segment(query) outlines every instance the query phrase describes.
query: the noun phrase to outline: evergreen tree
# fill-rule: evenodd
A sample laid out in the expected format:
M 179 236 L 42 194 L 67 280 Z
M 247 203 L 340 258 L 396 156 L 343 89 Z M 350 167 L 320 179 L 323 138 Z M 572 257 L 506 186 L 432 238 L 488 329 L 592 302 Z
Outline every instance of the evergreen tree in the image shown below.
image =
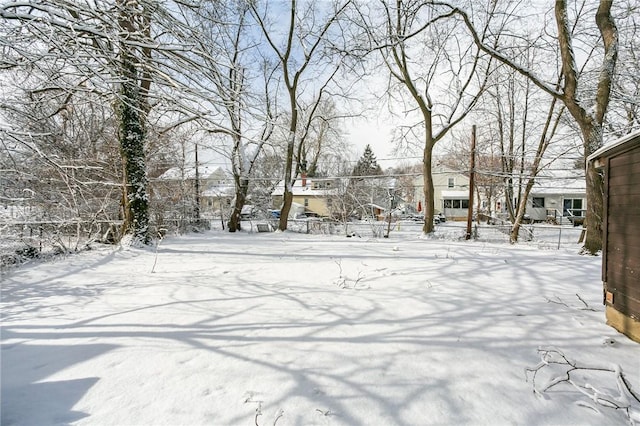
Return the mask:
M 349 181 L 347 188 L 345 202 L 345 208 L 348 216 L 353 214 L 363 217 L 370 217 L 374 214 L 373 205 L 385 205 L 388 201 L 388 194 L 385 188 L 385 180 L 371 176 L 383 176 L 384 174 L 381 167 L 377 163 L 376 157 L 369 144 L 367 145 L 363 154 L 357 162 L 352 172 L 352 177 Z
M 353 171 L 352 176 L 363 176 L 382 175 L 383 173 L 382 169 L 377 163 L 376 156 L 368 143 L 363 154 L 358 161 Z

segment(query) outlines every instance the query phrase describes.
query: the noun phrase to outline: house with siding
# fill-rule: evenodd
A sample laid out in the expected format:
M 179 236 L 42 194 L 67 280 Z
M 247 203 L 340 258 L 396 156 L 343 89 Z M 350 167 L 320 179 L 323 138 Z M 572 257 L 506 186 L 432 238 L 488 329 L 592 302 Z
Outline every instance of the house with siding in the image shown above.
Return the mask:
M 603 252 L 602 259 L 603 301 L 605 308 L 607 324 L 640 343 L 640 132 L 636 132 L 600 149 L 587 159 L 604 172 Z
M 444 213 L 448 220 L 466 220 L 468 215 L 469 201 L 469 177 L 465 174 L 455 171 L 444 166 L 436 166 L 432 172 L 434 183 L 434 214 Z M 424 188 L 423 175 L 415 177 L 414 183 L 415 193 L 413 197 L 417 210 L 421 210 L 424 205 Z
M 222 211 L 228 209 L 235 194 L 233 181 L 228 173 L 220 167 L 215 168 L 203 165 L 198 168 L 197 179 L 195 168 L 191 167 L 187 168 L 175 167 L 169 169 L 157 178 L 150 181 L 153 197 L 159 203 L 165 204 L 169 209 L 178 206 L 187 206 L 191 209 L 195 209 L 195 199 L 199 199 L 199 210 L 202 217 L 212 217 Z M 196 196 L 196 187 L 199 192 Z
M 568 224 L 579 225 L 583 223 L 586 211 L 586 184 L 582 170 L 578 173 L 572 172 L 563 173 L 562 175 L 544 176 L 537 178 L 527 201 L 526 213 L 534 222 L 548 222 L 558 224 Z
M 339 183 L 336 179 L 324 178 L 305 178 L 298 181 L 292 188 L 293 204 L 296 208 L 292 208 L 291 214 L 294 218 L 298 215 L 326 217 L 331 217 L 333 209 L 339 193 Z M 284 186 L 282 182 L 276 186 L 272 194 L 272 200 L 274 209 L 278 209 L 282 206 L 284 193 Z

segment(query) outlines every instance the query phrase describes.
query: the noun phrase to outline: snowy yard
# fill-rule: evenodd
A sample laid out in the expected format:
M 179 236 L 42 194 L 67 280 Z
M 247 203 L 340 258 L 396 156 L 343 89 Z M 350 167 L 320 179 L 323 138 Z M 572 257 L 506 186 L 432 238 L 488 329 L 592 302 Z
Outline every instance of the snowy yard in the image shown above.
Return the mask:
M 578 256 L 579 245 L 564 245 L 560 250 L 534 245 L 517 245 L 422 238 L 418 232 L 392 233 L 388 239 L 286 233 L 210 232 L 165 239 L 158 250 L 104 247 L 47 263 L 27 265 L 2 276 L 2 425 L 90 424 L 95 425 L 302 425 L 551 424 L 610 425 L 640 423 L 640 406 L 617 380 L 618 365 L 637 396 L 640 391 L 640 346 L 605 325 L 600 274 L 601 258 Z M 562 382 L 544 392 L 534 393 L 570 367 L 559 363 L 526 373 L 541 362 L 540 348 L 556 348 L 586 369 L 570 373 L 576 387 Z

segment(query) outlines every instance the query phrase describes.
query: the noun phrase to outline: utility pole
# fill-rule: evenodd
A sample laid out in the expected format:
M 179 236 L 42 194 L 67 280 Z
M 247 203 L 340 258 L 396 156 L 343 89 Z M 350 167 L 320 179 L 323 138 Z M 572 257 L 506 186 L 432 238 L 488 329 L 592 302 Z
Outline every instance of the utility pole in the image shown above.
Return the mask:
M 476 140 L 476 125 L 472 125 L 471 150 L 471 160 L 470 164 L 469 187 L 469 191 L 468 212 L 467 223 L 466 240 L 470 240 L 472 233 L 473 207 L 474 201 L 474 192 L 475 170 L 475 162 Z

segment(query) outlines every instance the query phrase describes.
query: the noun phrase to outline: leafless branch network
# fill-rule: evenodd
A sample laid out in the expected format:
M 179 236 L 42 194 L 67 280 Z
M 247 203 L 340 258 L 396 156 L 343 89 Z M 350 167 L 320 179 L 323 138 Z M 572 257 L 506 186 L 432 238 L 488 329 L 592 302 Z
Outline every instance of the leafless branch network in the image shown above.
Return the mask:
M 630 423 L 634 424 L 640 414 L 640 396 L 635 393 L 619 365 L 613 365 L 608 367 L 584 365 L 568 357 L 559 349 L 552 347 L 538 349 L 541 361 L 534 367 L 526 368 L 525 372 L 527 381 L 532 383 L 534 393 L 541 396 L 556 386 L 569 385 L 591 401 L 577 401 L 579 405 L 592 409 L 598 413 L 600 408 L 609 408 L 623 411 Z M 615 390 L 611 389 L 605 390 L 597 388 L 588 382 L 598 373 L 608 375 L 611 381 L 615 383 Z M 550 378 L 541 383 L 540 376 L 543 372 L 550 373 Z
M 547 301 L 547 303 L 559 304 L 572 309 L 583 310 L 597 312 L 597 310 L 589 306 L 587 302 L 578 294 L 576 292 L 576 296 L 583 306 L 571 306 L 562 300 L 560 297 L 556 296 L 553 299 L 545 298 Z

